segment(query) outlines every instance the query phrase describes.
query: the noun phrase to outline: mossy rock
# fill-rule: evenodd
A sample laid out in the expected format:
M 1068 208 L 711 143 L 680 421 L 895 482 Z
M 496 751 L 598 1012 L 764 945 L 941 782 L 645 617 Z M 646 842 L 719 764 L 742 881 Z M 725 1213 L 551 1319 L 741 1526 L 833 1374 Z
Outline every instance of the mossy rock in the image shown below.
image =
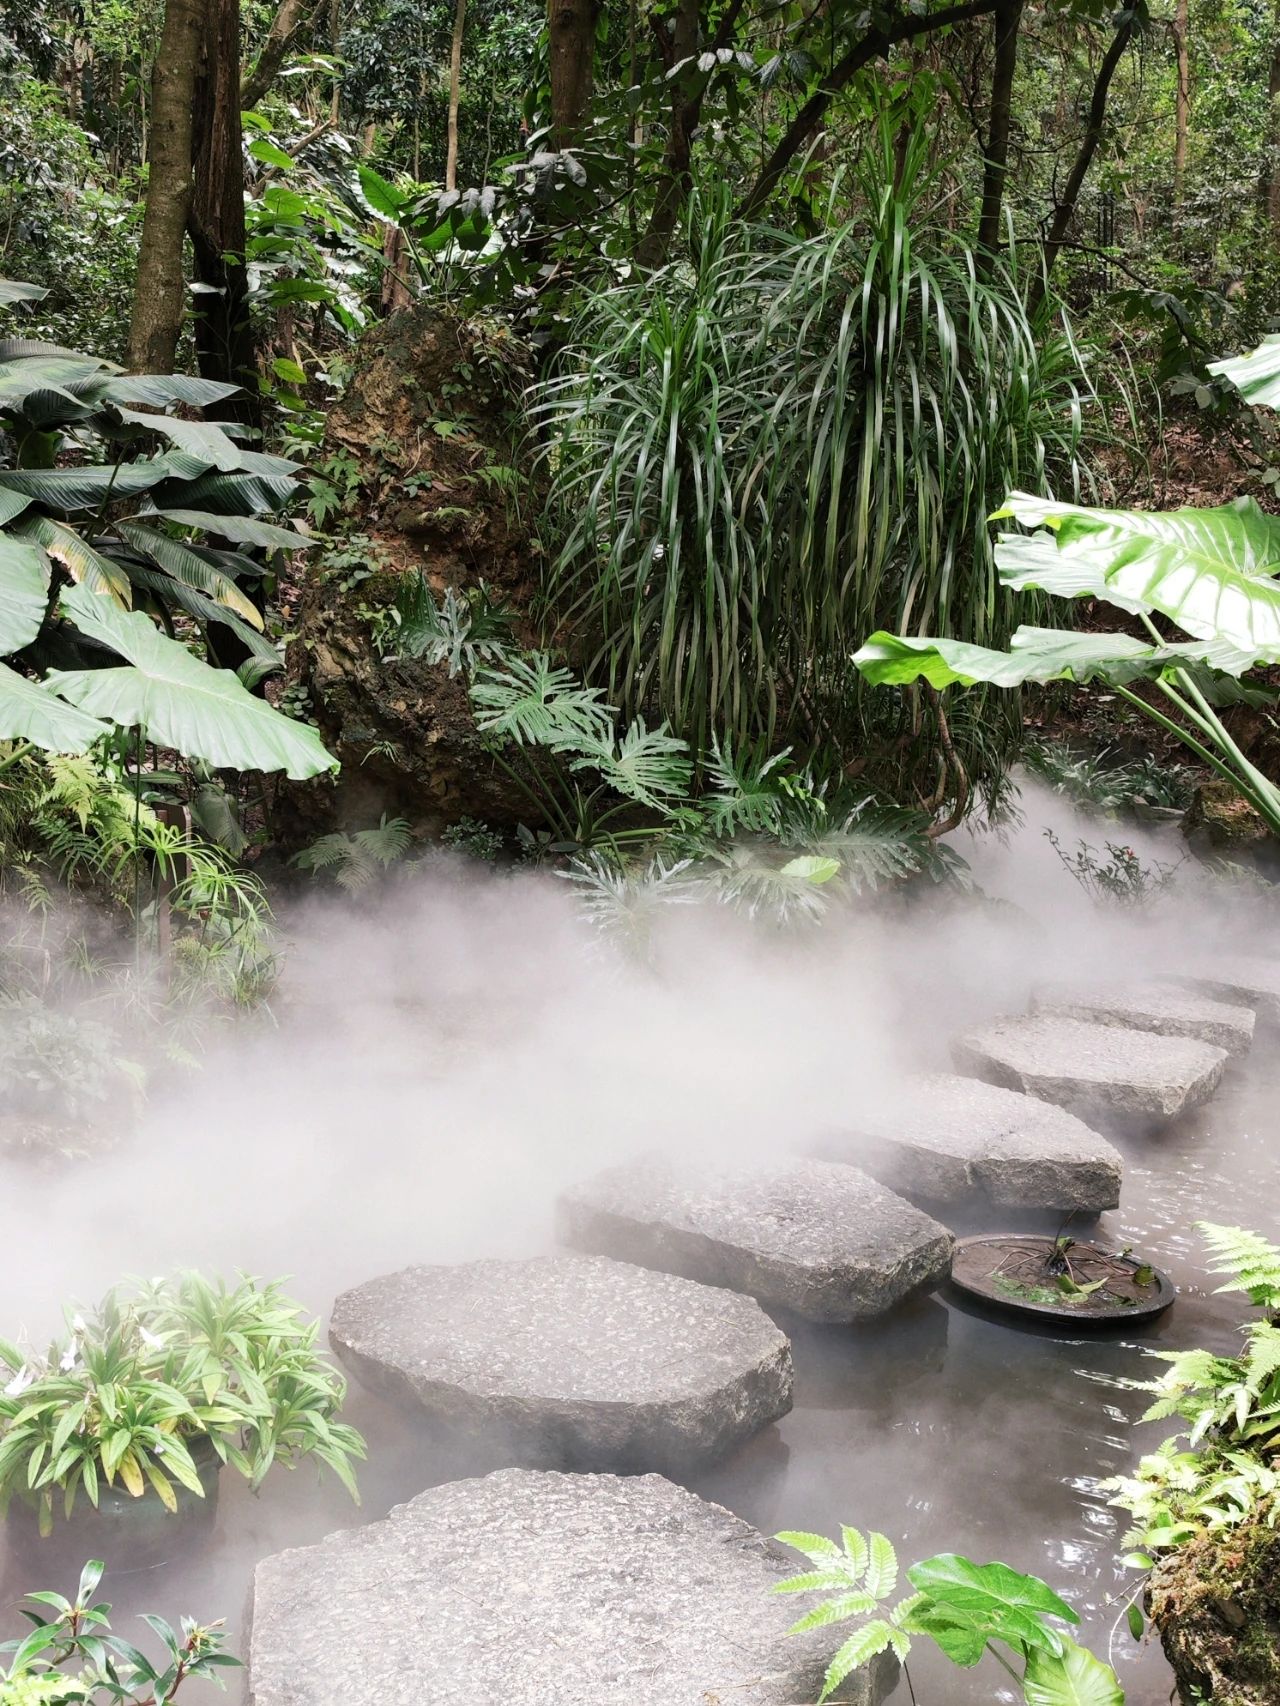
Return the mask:
M 1212 1701 L 1213 1706 L 1276 1706 L 1280 1699 L 1280 1529 L 1269 1526 L 1265 1516 L 1237 1528 L 1199 1537 L 1162 1562 L 1152 1576 L 1147 1606 L 1176 1677 L 1179 1699 L 1185 1706 Z
M 1183 818 L 1183 831 L 1189 841 L 1214 852 L 1254 852 L 1274 842 L 1267 825 L 1260 815 L 1228 782 L 1219 780 L 1202 784 L 1197 788 L 1191 805 Z

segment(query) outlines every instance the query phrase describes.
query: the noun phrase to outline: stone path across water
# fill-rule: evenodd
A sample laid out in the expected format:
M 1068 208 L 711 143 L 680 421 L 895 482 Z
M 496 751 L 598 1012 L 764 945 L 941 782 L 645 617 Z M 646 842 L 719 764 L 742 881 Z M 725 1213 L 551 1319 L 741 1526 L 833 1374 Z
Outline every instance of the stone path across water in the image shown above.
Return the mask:
M 952 1054 L 958 1068 L 997 1085 L 1021 1091 L 1059 1105 L 1084 1118 L 1124 1124 L 1166 1122 L 1208 1100 L 1220 1083 L 1228 1058 L 1226 1051 L 1195 1039 L 1085 1023 L 1077 1019 L 1049 1014 L 999 1019 L 952 1041 Z
M 909 1081 L 895 1098 L 854 1114 L 851 1131 L 822 1140 L 821 1153 L 856 1162 L 893 1188 L 937 1202 L 960 1202 L 977 1194 L 1000 1206 L 1102 1212 L 1119 1202 L 1122 1166 L 1120 1155 L 1107 1140 L 1064 1110 L 1030 1096 L 959 1075 L 938 1073 Z
M 1087 1022 L 1170 1036 L 1190 1037 L 1224 1049 L 1231 1056 L 1244 1055 L 1252 1044 L 1256 1015 L 1251 1007 L 1164 982 L 1155 981 L 1129 984 L 1047 984 L 1033 992 L 1033 1011 L 1047 1015 L 1071 1017 Z
M 788 1706 L 817 1699 L 834 1642 L 829 1628 L 788 1637 L 799 1603 L 769 1590 L 801 1566 L 740 1519 L 655 1475 L 628 1479 L 508 1470 L 431 1489 L 377 1523 L 332 1535 L 318 1545 L 279 1554 L 259 1563 L 252 1588 L 249 1706 L 637 1706 Z M 897 1662 L 883 1656 L 845 1682 L 839 1697 L 853 1706 L 879 1706 L 897 1681 Z
M 1206 993 L 1220 1000 L 1241 1003 L 1255 1009 L 1259 1018 L 1272 1025 L 1280 1024 L 1280 961 L 1269 957 L 1242 955 L 1226 955 L 1215 959 L 1199 972 L 1177 974 L 1171 981 Z
M 367 1386 L 408 1403 L 438 1427 L 472 1443 L 487 1462 L 554 1468 L 682 1471 L 720 1456 L 791 1409 L 792 1368 L 789 1342 L 753 1299 L 598 1256 L 564 1254 L 525 1261 L 491 1261 L 413 1268 L 372 1280 L 337 1298 L 329 1335 L 340 1360 Z
M 819 1322 L 842 1323 L 879 1316 L 910 1294 L 938 1283 L 950 1273 L 953 1239 L 947 1229 L 855 1167 L 802 1158 L 715 1171 L 655 1156 L 599 1174 L 563 1194 L 558 1206 L 559 1233 L 566 1244 L 751 1294 L 762 1302 Z

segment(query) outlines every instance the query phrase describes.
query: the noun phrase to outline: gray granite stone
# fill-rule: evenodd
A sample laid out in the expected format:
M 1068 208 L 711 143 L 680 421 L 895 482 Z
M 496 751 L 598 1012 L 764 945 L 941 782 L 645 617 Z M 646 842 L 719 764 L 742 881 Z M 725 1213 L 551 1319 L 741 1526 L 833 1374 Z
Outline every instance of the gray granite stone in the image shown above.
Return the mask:
M 1266 956 L 1225 955 L 1194 971 L 1172 974 L 1170 980 L 1226 1001 L 1239 1003 L 1254 1008 L 1260 1018 L 1272 1025 L 1280 1023 L 1280 961 Z
M 1209 1099 L 1221 1080 L 1228 1057 L 1222 1048 L 1187 1037 L 1163 1036 L 1052 1015 L 1034 1015 L 1000 1019 L 953 1041 L 952 1054 L 958 1067 L 999 1086 L 1021 1091 L 1059 1105 L 1083 1117 L 1119 1125 L 1162 1124 Z
M 771 1593 L 775 1583 L 803 1566 L 733 1514 L 653 1475 L 627 1479 L 509 1470 L 428 1490 L 382 1520 L 261 1561 L 253 1581 L 248 1660 L 250 1706 L 759 1706 L 790 1706 L 816 1700 L 835 1640 L 829 1628 L 788 1637 L 787 1626 L 810 1601 Z M 884 1655 L 842 1687 L 839 1698 L 855 1706 L 879 1706 L 897 1682 L 897 1662 Z
M 953 1240 L 950 1231 L 855 1167 L 799 1157 L 767 1165 L 713 1171 L 657 1156 L 602 1172 L 561 1196 L 557 1218 L 563 1243 L 750 1294 L 764 1303 L 819 1322 L 842 1323 L 879 1316 L 910 1294 L 940 1283 L 950 1271 Z
M 1254 1038 L 1255 1014 L 1251 1006 L 1219 1000 L 1210 995 L 1160 981 L 1138 983 L 1060 984 L 1044 986 L 1033 993 L 1032 1008 L 1038 1013 L 1076 1018 L 1088 1023 L 1116 1026 L 1163 1035 L 1195 1038 L 1226 1050 L 1230 1056 L 1246 1054 Z
M 892 1188 L 938 1202 L 959 1202 L 979 1194 L 996 1205 L 1097 1212 L 1117 1206 L 1123 1165 L 1113 1145 L 1065 1110 L 1021 1093 L 958 1075 L 932 1074 L 909 1081 L 892 1099 L 859 1110 L 850 1132 L 823 1141 L 821 1152 L 854 1160 Z
M 681 1471 L 719 1456 L 791 1409 L 792 1369 L 789 1341 L 751 1298 L 601 1257 L 568 1254 L 523 1261 L 491 1261 L 413 1268 L 370 1281 L 337 1298 L 329 1334 L 338 1357 L 368 1386 L 409 1403 L 447 1433 L 486 1446 L 486 1461 L 555 1468 Z

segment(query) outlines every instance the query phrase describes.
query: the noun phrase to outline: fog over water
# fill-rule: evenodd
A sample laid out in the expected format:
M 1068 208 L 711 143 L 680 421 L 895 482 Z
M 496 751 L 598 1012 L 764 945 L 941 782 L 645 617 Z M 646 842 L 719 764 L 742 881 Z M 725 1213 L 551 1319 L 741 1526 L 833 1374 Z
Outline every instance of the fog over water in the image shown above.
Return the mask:
M 947 1067 L 950 1035 L 998 1013 L 1023 1011 L 1032 986 L 1047 979 L 1134 977 L 1237 945 L 1265 952 L 1275 927 L 1245 892 L 1225 900 L 1186 866 L 1172 894 L 1142 914 L 1097 910 L 1062 866 L 1041 832 L 1133 845 L 1145 859 L 1178 857 L 1170 840 L 1077 817 L 1058 799 L 1030 788 L 1018 830 L 958 838 L 982 894 L 865 904 L 786 938 L 721 910 L 677 905 L 659 913 L 647 958 L 620 952 L 578 917 L 570 885 L 549 876 L 432 866 L 357 904 L 327 896 L 298 903 L 286 919 L 293 946 L 272 1025 L 247 1025 L 215 1046 L 202 1071 L 153 1097 L 139 1131 L 103 1160 L 44 1171 L 19 1158 L 0 1162 L 0 1335 L 45 1338 L 68 1298 L 93 1299 L 118 1277 L 187 1266 L 289 1279 L 289 1290 L 322 1317 L 339 1290 L 406 1264 L 534 1254 L 550 1249 L 557 1190 L 597 1168 L 659 1145 L 710 1157 L 778 1154 L 849 1123 L 861 1103 L 915 1069 Z M 967 1315 L 946 1297 L 929 1298 L 868 1329 L 798 1332 L 796 1410 L 696 1487 L 762 1526 L 831 1529 L 842 1520 L 887 1531 L 906 1562 L 944 1548 L 1041 1572 L 1086 1615 L 1086 1639 L 1105 1653 L 1123 1524 L 1091 1487 L 1133 1460 L 1130 1420 L 1144 1404 L 1115 1381 L 1144 1374 L 1142 1344 L 1231 1346 L 1239 1303 L 1212 1297 L 1192 1223 L 1206 1217 L 1277 1233 L 1276 1059 L 1265 1039 L 1209 1106 L 1154 1141 L 1126 1143 L 1123 1206 L 1101 1222 L 1104 1239 L 1136 1247 L 1170 1271 L 1184 1295 L 1142 1338 L 1045 1339 Z M 257 1500 L 225 1476 L 217 1530 L 203 1550 L 156 1570 L 107 1569 L 116 1608 L 225 1617 L 238 1630 L 255 1559 L 382 1511 L 454 1471 L 402 1418 L 354 1388 L 349 1415 L 371 1437 L 361 1512 L 309 1470 L 274 1474 Z M 970 1674 L 937 1670 L 912 1661 L 920 1706 L 966 1706 L 1012 1698 L 994 1665 Z M 1133 1706 L 1166 1701 L 1170 1684 L 1158 1653 L 1136 1654 L 1126 1633 L 1114 1653 Z M 65 1581 L 15 1581 L 9 1570 L 6 1593 Z

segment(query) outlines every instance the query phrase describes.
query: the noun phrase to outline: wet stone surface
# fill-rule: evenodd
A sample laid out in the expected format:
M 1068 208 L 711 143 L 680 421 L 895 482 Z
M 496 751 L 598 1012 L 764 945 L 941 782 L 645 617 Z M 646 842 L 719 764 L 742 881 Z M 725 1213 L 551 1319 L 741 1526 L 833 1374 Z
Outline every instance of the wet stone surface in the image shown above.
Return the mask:
M 491 1261 L 413 1268 L 372 1280 L 337 1298 L 329 1335 L 338 1357 L 367 1387 L 410 1405 L 446 1435 L 469 1440 L 486 1466 L 505 1462 L 539 1468 L 677 1472 L 714 1460 L 791 1409 L 792 1367 L 788 1339 L 751 1298 L 597 1256 L 561 1255 L 525 1261 Z
M 1024 1094 L 956 1074 L 930 1074 L 911 1081 L 891 1101 L 857 1112 L 850 1132 L 822 1140 L 822 1152 L 857 1162 L 892 1188 L 939 1203 L 961 1202 L 977 1193 L 996 1205 L 1098 1212 L 1117 1205 L 1123 1164 L 1113 1145 L 1066 1110 Z
M 880 1316 L 907 1296 L 940 1283 L 949 1274 L 953 1241 L 949 1230 L 855 1167 L 806 1159 L 721 1171 L 684 1165 L 659 1155 L 606 1171 L 563 1194 L 558 1205 L 559 1234 L 567 1244 L 747 1293 L 764 1303 L 819 1322 L 842 1323 Z
M 1252 1044 L 1256 1015 L 1250 1006 L 1218 999 L 1208 994 L 1161 981 L 1129 984 L 1050 984 L 1035 990 L 1032 1003 L 1036 1013 L 1074 1018 L 1093 1024 L 1116 1026 L 1168 1036 L 1190 1037 L 1226 1050 L 1233 1057 L 1244 1055 Z
M 1126 1126 L 1158 1126 L 1207 1101 L 1221 1081 L 1228 1058 L 1225 1050 L 1197 1040 L 1084 1022 L 1073 1018 L 1041 1014 L 997 1020 L 952 1042 L 952 1055 L 958 1067 L 987 1081 L 1052 1102 L 1084 1118 Z
M 1191 973 L 1179 974 L 1169 980 L 1185 987 L 1203 992 L 1219 1000 L 1240 1003 L 1255 1009 L 1260 1020 L 1273 1026 L 1280 1023 L 1280 962 L 1270 957 L 1242 955 L 1217 956 L 1201 969 Z
M 734 1515 L 655 1475 L 627 1479 L 508 1470 L 435 1488 L 369 1526 L 332 1535 L 318 1545 L 281 1553 L 258 1564 L 253 1584 L 249 1665 L 249 1706 L 460 1706 L 467 1702 L 501 1702 L 501 1706 L 786 1706 L 817 1698 L 832 1645 L 829 1629 L 794 1638 L 785 1633 L 799 1602 L 770 1592 L 798 1563 Z M 883 1657 L 843 1685 L 839 1698 L 856 1706 L 879 1706 L 896 1682 L 897 1662 Z

